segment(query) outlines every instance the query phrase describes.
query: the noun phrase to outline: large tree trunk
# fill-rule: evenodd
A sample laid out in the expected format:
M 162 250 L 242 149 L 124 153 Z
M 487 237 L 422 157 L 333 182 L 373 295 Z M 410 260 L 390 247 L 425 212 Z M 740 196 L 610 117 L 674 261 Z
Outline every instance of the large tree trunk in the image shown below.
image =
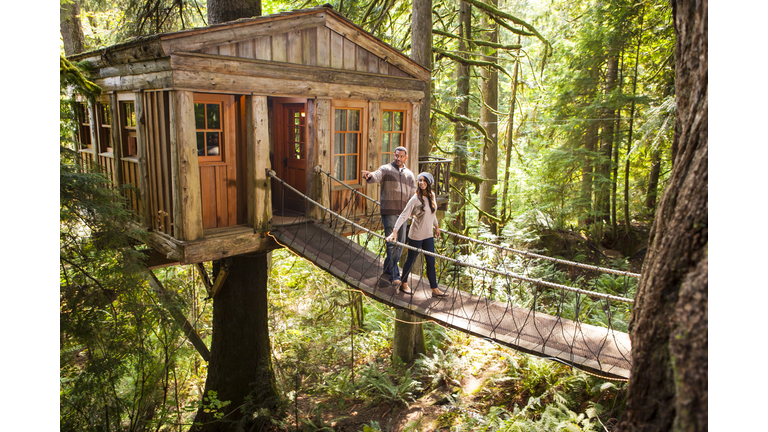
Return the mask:
M 466 125 L 461 122 L 454 122 L 454 151 L 452 165 L 452 170 L 463 174 L 467 173 L 467 145 L 470 138 Z M 467 116 L 469 111 L 470 77 L 470 65 L 456 62 L 456 98 L 458 102 L 455 111 L 457 115 Z M 453 225 L 456 230 L 463 231 L 466 225 L 466 213 L 464 209 L 466 192 L 464 180 L 453 180 L 452 184 L 459 192 L 451 191 L 450 202 L 450 209 L 453 216 Z M 459 38 L 471 39 L 471 6 L 463 1 L 459 1 Z M 459 56 L 466 58 L 468 49 L 467 44 L 463 39 L 459 39 L 458 46 Z
M 411 27 L 411 39 L 412 43 L 411 52 L 411 59 L 420 65 L 431 70 L 432 62 L 432 0 L 414 0 Z M 430 79 L 430 83 L 425 87 L 425 97 L 420 108 L 420 121 L 418 133 L 419 145 L 419 156 L 427 156 L 431 153 L 430 133 L 431 121 L 430 123 L 431 105 L 431 89 L 432 85 Z
M 393 356 L 398 357 L 407 363 L 411 361 L 421 353 L 426 353 L 423 331 L 423 326 L 409 323 L 421 323 L 420 319 L 405 311 L 397 311 L 397 319 L 394 324 L 393 349 Z M 431 68 L 432 46 L 432 20 L 431 16 L 432 6 L 432 0 L 413 0 L 412 26 L 412 45 L 411 58 L 419 64 L 429 69 Z M 421 104 L 420 120 L 420 130 L 413 133 L 419 133 L 419 156 L 428 156 L 431 150 L 429 139 L 431 98 L 431 84 L 426 87 L 425 101 Z M 415 263 L 414 268 L 420 267 L 423 259 L 419 258 L 419 262 Z
M 84 44 L 84 36 L 80 19 L 80 1 L 73 2 L 60 5 L 60 32 L 62 37 L 65 55 L 70 56 L 85 51 Z
M 493 191 L 498 179 L 498 117 L 496 113 L 498 109 L 498 73 L 496 69 L 488 67 L 480 69 L 482 98 L 484 102 L 480 111 L 480 124 L 485 128 L 489 138 L 493 143 L 484 143 L 480 172 L 480 176 L 488 180 L 481 183 L 479 190 L 479 207 L 483 212 L 496 216 L 497 195 Z M 488 33 L 486 40 L 494 43 L 498 42 L 498 25 L 484 13 L 481 27 L 494 29 Z M 485 50 L 484 61 L 497 63 L 497 50 L 493 48 Z M 488 218 L 483 216 L 480 220 L 490 227 L 492 233 L 496 234 L 497 224 Z M 498 4 L 497 0 L 487 0 L 487 3 L 495 8 Z
M 629 382 L 627 406 L 618 430 L 625 431 L 706 431 L 708 427 L 708 122 L 708 75 L 707 38 L 708 1 L 675 0 L 673 6 L 676 34 L 676 83 L 677 115 L 673 145 L 673 171 L 658 208 L 651 235 L 648 255 L 644 266 L 630 328 L 632 343 L 633 372 Z
M 211 431 L 236 430 L 235 423 L 241 421 L 250 426 L 252 421 L 247 415 L 260 407 L 273 408 L 280 403 L 271 362 L 271 352 L 268 328 L 267 289 L 268 272 L 268 254 L 264 253 L 254 256 L 237 256 L 225 260 L 229 273 L 224 283 L 214 297 L 211 353 L 204 395 L 204 404 L 198 411 L 192 431 Z M 216 392 L 216 400 L 230 403 L 218 412 L 225 414 L 224 421 L 215 421 L 215 412 L 206 412 L 205 408 L 212 396 Z M 222 261 L 214 263 L 217 278 Z M 246 414 L 240 410 L 246 403 Z
M 261 0 L 208 0 L 207 3 L 208 24 L 216 24 L 236 20 L 242 18 L 247 18 L 261 15 Z

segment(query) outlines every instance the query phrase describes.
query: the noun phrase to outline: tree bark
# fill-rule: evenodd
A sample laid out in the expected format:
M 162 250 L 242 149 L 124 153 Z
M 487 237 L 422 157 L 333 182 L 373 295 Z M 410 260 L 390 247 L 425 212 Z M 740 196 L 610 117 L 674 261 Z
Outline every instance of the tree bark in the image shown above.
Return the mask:
M 247 18 L 257 16 L 261 16 L 261 0 L 207 0 L 207 9 L 208 25 L 232 21 L 242 18 Z
M 484 145 L 480 170 L 480 176 L 486 179 L 480 186 L 479 193 L 479 206 L 482 211 L 496 216 L 497 195 L 494 191 L 498 178 L 498 116 L 496 112 L 498 108 L 498 71 L 494 68 L 480 68 L 482 98 L 484 102 L 480 110 L 480 124 L 485 128 L 492 143 Z M 483 15 L 482 27 L 494 29 L 486 34 L 489 42 L 498 42 L 498 24 L 489 19 L 487 15 Z M 493 63 L 497 62 L 497 52 L 495 48 L 485 50 L 485 60 Z M 481 217 L 481 221 L 490 227 L 492 233 L 496 234 L 497 226 L 495 222 L 485 217 Z M 497 8 L 497 0 L 488 0 L 487 3 Z
M 706 431 L 708 427 L 708 117 L 708 24 L 708 0 L 677 0 L 672 3 L 676 37 L 676 86 L 677 114 L 673 144 L 673 171 L 658 208 L 652 229 L 648 255 L 644 266 L 631 322 L 633 372 L 629 382 L 627 406 L 618 431 Z
M 661 152 L 657 149 L 652 152 L 651 161 L 651 166 L 649 174 L 645 205 L 646 209 L 652 215 L 656 207 L 657 192 L 661 169 Z
M 228 265 L 229 274 L 222 287 L 214 297 L 211 353 L 204 394 L 204 404 L 198 411 L 191 431 L 211 431 L 236 430 L 237 421 L 250 426 L 252 421 L 248 414 L 261 407 L 272 408 L 278 406 L 280 402 L 271 362 L 267 304 L 268 254 L 252 256 L 238 256 L 215 262 L 214 274 L 218 272 L 221 265 Z M 223 420 L 216 421 L 215 412 L 205 412 L 205 403 L 211 396 L 216 392 L 216 400 L 230 403 L 217 412 L 225 414 Z M 244 405 L 246 409 L 244 413 L 241 409 Z
M 467 117 L 469 109 L 470 81 L 470 65 L 456 62 L 456 98 L 458 102 L 455 111 L 457 115 Z M 457 121 L 454 125 L 454 149 L 452 165 L 452 170 L 465 175 L 467 171 L 467 145 L 469 138 L 467 127 L 463 122 Z M 453 228 L 459 231 L 464 231 L 466 224 L 466 217 L 464 197 L 466 193 L 464 180 L 453 180 L 453 185 L 459 192 L 451 191 L 451 212 L 453 216 Z M 459 19 L 460 23 L 458 49 L 460 57 L 467 57 L 468 46 L 464 39 L 471 40 L 471 7 L 468 3 L 459 0 Z
M 411 52 L 411 59 L 420 65 L 431 70 L 432 62 L 432 0 L 414 0 L 411 27 L 411 39 L 412 43 Z M 432 85 L 431 80 L 425 88 L 425 97 L 423 102 L 420 107 L 420 121 L 418 133 L 419 141 L 419 156 L 428 156 L 431 151 L 430 134 L 431 120 L 430 122 Z
M 80 19 L 80 0 L 60 5 L 60 31 L 63 41 L 65 55 L 69 56 L 80 53 L 85 51 L 84 36 Z

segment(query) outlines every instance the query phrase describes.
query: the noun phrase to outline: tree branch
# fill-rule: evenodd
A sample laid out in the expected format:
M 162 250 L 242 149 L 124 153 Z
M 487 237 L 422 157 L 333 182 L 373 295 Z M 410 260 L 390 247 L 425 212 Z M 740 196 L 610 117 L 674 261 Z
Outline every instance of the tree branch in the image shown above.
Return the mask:
M 478 122 L 474 120 L 468 118 L 462 115 L 452 114 L 433 107 L 430 110 L 441 115 L 447 118 L 452 122 L 461 122 L 473 127 L 480 132 L 483 137 L 485 142 L 490 145 L 492 144 L 492 140 L 488 136 L 488 134 L 484 127 Z

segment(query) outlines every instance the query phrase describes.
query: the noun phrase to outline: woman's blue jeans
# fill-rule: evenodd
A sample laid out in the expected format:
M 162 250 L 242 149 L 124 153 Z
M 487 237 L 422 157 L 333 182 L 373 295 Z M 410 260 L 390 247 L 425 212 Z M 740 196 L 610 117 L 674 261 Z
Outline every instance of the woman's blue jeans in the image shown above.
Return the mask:
M 435 267 L 435 257 L 430 255 L 424 254 L 424 258 L 426 262 L 427 270 L 427 275 L 431 288 L 437 288 L 436 272 Z M 406 261 L 403 267 L 402 281 L 407 283 L 411 269 L 419 253 L 418 251 L 408 249 L 408 253 Z M 434 253 L 434 238 L 431 237 L 423 240 L 416 240 L 408 239 L 408 245 L 430 252 Z

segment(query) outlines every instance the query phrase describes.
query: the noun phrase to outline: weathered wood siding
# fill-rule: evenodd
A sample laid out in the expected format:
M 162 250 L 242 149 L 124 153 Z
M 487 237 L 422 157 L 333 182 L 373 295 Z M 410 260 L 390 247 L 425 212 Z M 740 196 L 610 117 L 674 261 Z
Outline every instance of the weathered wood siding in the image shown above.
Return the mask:
M 169 137 L 169 91 L 146 91 L 144 95 L 143 105 L 144 111 L 144 117 L 142 123 L 146 146 L 148 181 L 149 224 L 152 229 L 173 236 L 173 201 L 171 189 L 171 177 Z
M 121 161 L 122 169 L 122 176 L 123 184 L 129 186 L 125 191 L 126 201 L 129 209 L 137 216 L 141 215 L 142 206 L 141 206 L 139 188 L 139 167 L 138 158 L 125 158 Z
M 324 26 L 320 26 L 273 35 L 260 36 L 248 40 L 209 47 L 196 51 L 201 53 L 251 59 L 290 63 L 310 66 L 329 67 L 335 69 L 403 77 L 411 76 L 397 67 L 360 46 L 348 38 Z

